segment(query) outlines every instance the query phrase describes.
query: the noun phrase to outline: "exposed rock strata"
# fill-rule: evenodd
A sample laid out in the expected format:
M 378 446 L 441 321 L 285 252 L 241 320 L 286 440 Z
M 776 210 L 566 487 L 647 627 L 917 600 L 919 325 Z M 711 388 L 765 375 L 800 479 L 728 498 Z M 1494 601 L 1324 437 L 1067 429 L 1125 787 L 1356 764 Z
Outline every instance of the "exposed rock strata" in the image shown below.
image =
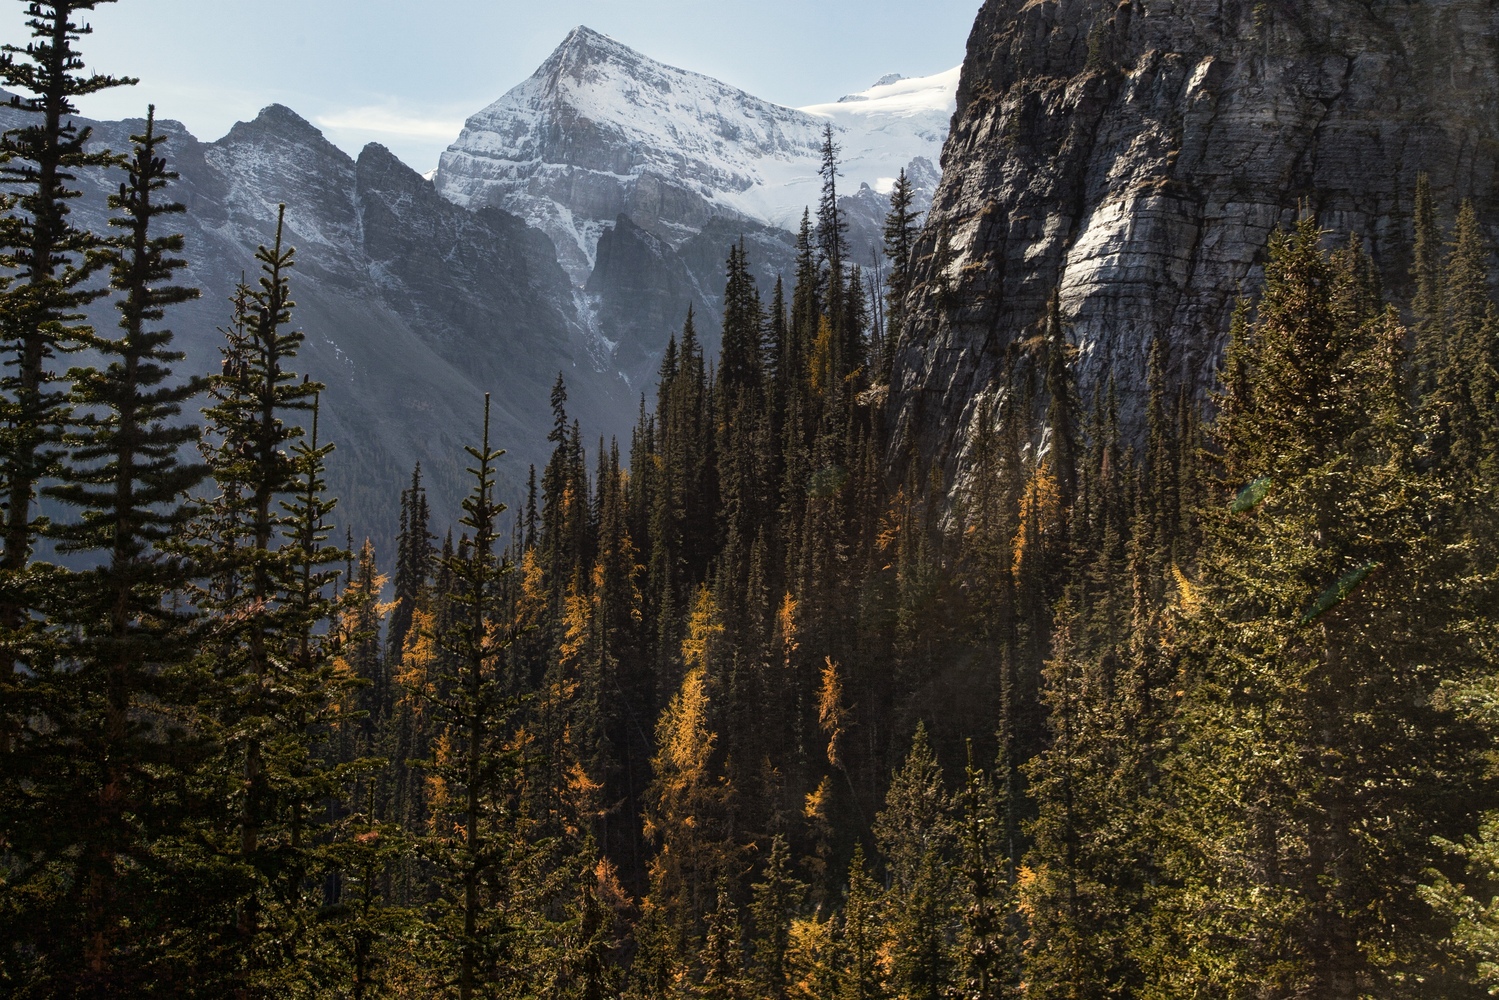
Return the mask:
M 896 442 L 959 470 L 983 400 L 998 391 L 1012 351 L 1037 330 L 1051 292 L 1058 289 L 1085 390 L 1115 376 L 1126 421 L 1139 428 L 1148 345 L 1155 334 L 1167 337 L 1172 374 L 1201 393 L 1209 387 L 1237 296 L 1258 287 L 1267 238 L 1306 206 L 1329 231 L 1361 234 L 1392 289 L 1402 292 L 1411 234 L 1411 196 L 1418 172 L 1427 171 L 1447 220 L 1461 198 L 1474 198 L 1491 236 L 1499 223 L 1499 3 L 1483 0 L 987 0 L 970 38 L 941 184 L 923 241 L 924 269 L 894 379 Z M 953 294 L 940 299 L 931 255 L 945 226 L 955 254 L 945 274 Z

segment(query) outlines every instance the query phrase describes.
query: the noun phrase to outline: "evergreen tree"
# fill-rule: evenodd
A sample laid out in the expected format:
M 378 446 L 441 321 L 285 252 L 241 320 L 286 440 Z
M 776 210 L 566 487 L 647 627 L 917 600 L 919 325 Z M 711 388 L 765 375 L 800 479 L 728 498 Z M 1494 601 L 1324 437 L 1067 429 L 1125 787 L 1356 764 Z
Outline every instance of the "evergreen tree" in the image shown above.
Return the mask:
M 879 888 L 867 870 L 862 845 L 856 845 L 849 867 L 848 885 L 838 943 L 838 1000 L 876 1000 L 887 995 L 880 970 L 880 955 L 885 938 L 879 917 L 880 897 Z
M 1163 894 L 1161 920 L 1178 934 L 1177 946 L 1151 962 L 1152 990 L 1181 995 L 1208 983 L 1221 995 L 1397 995 L 1407 973 L 1438 966 L 1428 912 L 1401 889 L 1441 862 L 1430 839 L 1469 825 L 1475 797 L 1488 794 L 1471 752 L 1475 735 L 1435 690 L 1478 666 L 1468 639 L 1470 601 L 1485 599 L 1460 572 L 1450 538 L 1452 495 L 1441 481 L 1411 468 L 1411 420 L 1402 386 L 1404 331 L 1386 314 L 1355 316 L 1335 307 L 1357 275 L 1322 250 L 1315 225 L 1305 221 L 1274 242 L 1258 319 L 1234 357 L 1244 382 L 1231 420 L 1215 427 L 1230 490 L 1252 481 L 1230 507 L 1204 510 L 1208 536 L 1200 583 L 1185 583 L 1181 601 L 1189 672 L 1179 722 L 1184 739 L 1168 761 L 1170 821 L 1162 854 L 1171 891 Z
M 1117 664 L 1109 654 L 1091 662 L 1076 647 L 1076 614 L 1065 603 L 1058 616 L 1054 655 L 1044 674 L 1043 697 L 1048 711 L 1049 747 L 1026 766 L 1039 813 L 1028 827 L 1034 844 L 1025 862 L 1032 874 L 1021 891 L 1019 903 L 1026 915 L 1031 935 L 1026 954 L 1027 993 L 1049 998 L 1127 995 L 1134 986 L 1126 955 L 1129 942 L 1126 921 L 1144 899 L 1129 896 L 1132 837 L 1127 836 L 1131 818 L 1126 804 L 1117 815 L 1110 794 L 1121 770 L 1120 751 L 1108 721 L 1115 710 L 1113 684 Z
M 118 340 L 92 335 L 88 342 L 109 362 L 106 368 L 71 370 L 78 416 L 63 443 L 69 447 L 58 484 L 47 491 L 79 518 L 50 528 L 60 553 L 87 553 L 98 565 L 73 576 L 51 622 L 65 630 L 60 660 L 46 672 L 48 728 L 28 749 L 31 760 L 70 778 L 65 786 L 34 782 L 30 796 L 40 829 L 56 843 L 55 866 L 48 876 L 74 888 L 50 904 L 67 925 L 51 925 L 36 945 L 61 967 L 63 988 L 89 992 L 107 983 L 146 992 L 171 956 L 161 953 L 162 936 L 142 937 L 135 929 L 165 914 L 175 923 L 174 858 L 162 848 L 182 832 L 185 784 L 202 747 L 180 727 L 195 697 L 188 664 L 194 645 L 189 615 L 171 605 L 190 581 L 190 567 L 164 551 L 191 515 L 180 498 L 203 477 L 204 468 L 182 461 L 181 447 L 197 438 L 196 428 L 178 422 L 183 403 L 203 389 L 198 379 L 169 384 L 170 366 L 183 356 L 172 349 L 172 332 L 159 326 L 167 308 L 195 297 L 197 293 L 170 283 L 180 267 L 181 236 L 156 234 L 161 217 L 184 210 L 160 195 L 175 175 L 167 171 L 151 111 L 118 194 L 109 199 L 121 235 L 106 250 L 120 314 Z
M 1416 345 L 1415 365 L 1419 391 L 1424 395 L 1430 392 L 1442 367 L 1442 350 L 1443 282 L 1440 240 L 1429 175 L 1424 172 L 1418 175 L 1414 199 L 1414 232 L 1412 273 L 1415 283 L 1412 311 L 1415 319 L 1414 334 Z
M 763 881 L 754 884 L 751 911 L 754 929 L 754 961 L 763 995 L 774 1000 L 787 996 L 791 926 L 808 886 L 793 877 L 789 846 L 784 836 L 778 834 L 772 840 L 770 852 L 763 869 Z
M 824 127 L 821 154 L 820 175 L 822 179 L 822 190 L 817 219 L 817 243 L 822 265 L 827 271 L 826 286 L 829 294 L 829 311 L 835 313 L 842 296 L 843 266 L 847 260 L 847 223 L 838 204 L 837 184 L 839 148 L 835 141 L 832 125 L 828 123 Z
M 1046 426 L 1049 442 L 1048 464 L 1056 479 L 1062 515 L 1061 538 L 1064 546 L 1069 538 L 1066 520 L 1077 497 L 1077 469 L 1079 453 L 1075 391 L 1070 366 L 1069 345 L 1063 325 L 1059 293 L 1054 293 L 1048 307 L 1045 336 L 1046 364 L 1045 388 L 1048 399 Z
M 27 24 L 34 40 L 24 48 L 7 44 L 0 51 L 0 83 L 33 96 L 12 98 L 12 106 L 41 118 L 0 138 L 0 177 L 19 192 L 2 230 L 8 261 L 17 271 L 6 291 L 3 335 L 12 370 L 5 384 L 7 404 L 5 467 L 7 506 L 4 570 L 11 577 L 27 569 L 40 526 L 33 520 L 37 485 L 54 469 L 56 437 L 66 417 L 65 400 L 46 364 L 60 351 L 79 346 L 91 332 L 81 322 L 80 309 L 105 292 L 86 286 L 102 259 L 90 253 L 101 246 L 101 237 L 72 225 L 68 202 L 79 196 L 76 171 L 118 166 L 122 159 L 111 152 L 87 150 L 92 131 L 73 122 L 75 99 L 136 81 L 97 74 L 79 75 L 84 64 L 75 45 L 92 30 L 74 17 L 112 0 L 44 0 L 29 5 Z M 18 630 L 24 605 L 0 607 L 6 630 Z
M 763 347 L 762 338 L 763 316 L 742 238 L 738 244 L 731 247 L 727 265 L 727 282 L 724 295 L 723 318 L 723 344 L 718 366 L 718 381 L 721 388 L 728 392 L 758 389 L 762 376 Z
M 705 1000 L 746 1000 L 753 995 L 751 984 L 745 972 L 742 942 L 743 930 L 741 926 L 738 909 L 727 884 L 720 884 L 717 907 L 707 916 L 702 958 L 703 972 L 702 983 L 694 993 Z
M 508 642 L 501 588 L 508 569 L 495 552 L 498 517 L 506 508 L 494 498 L 495 464 L 504 453 L 490 446 L 490 401 L 486 395 L 482 444 L 466 449 L 472 461 L 473 488 L 464 503 L 462 525 L 470 533 L 443 566 L 451 578 L 452 622 L 438 632 L 440 676 L 432 706 L 441 732 L 431 757 L 421 763 L 433 791 L 431 832 L 420 849 L 436 868 L 441 893 L 433 917 L 442 957 L 461 998 L 502 995 L 510 987 L 522 916 L 514 906 L 529 855 L 522 816 L 517 813 L 518 753 L 511 736 L 516 704 L 497 666 Z
M 1497 355 L 1492 325 L 1488 322 L 1493 306 L 1488 289 L 1489 257 L 1473 205 L 1466 201 L 1459 210 L 1442 285 L 1442 303 L 1445 322 L 1440 349 L 1440 367 L 1427 400 L 1431 411 L 1432 447 L 1437 459 L 1466 474 L 1476 474 L 1484 461 L 1487 421 L 1494 413 L 1494 377 L 1491 370 Z
M 891 781 L 885 808 L 875 819 L 873 830 L 890 875 L 888 931 L 891 939 L 889 984 L 893 995 L 901 1000 L 936 1000 L 946 995 L 953 975 L 952 943 L 956 909 L 951 867 L 956 855 L 956 832 L 951 815 L 951 804 L 923 724 L 918 724 L 907 760 Z
M 430 532 L 430 511 L 419 462 L 413 472 L 411 486 L 402 495 L 396 571 L 394 583 L 396 604 L 389 628 L 389 645 L 394 659 L 398 658 L 411 626 L 412 616 L 424 590 L 428 584 L 431 571 L 433 537 Z M 533 489 L 535 484 L 533 467 L 531 484 Z
M 48 523 L 36 503 L 41 484 L 58 472 L 59 440 L 70 416 L 67 393 L 52 365 L 58 355 L 85 345 L 91 334 L 80 312 L 106 291 L 92 279 L 106 260 L 98 252 L 104 238 L 72 223 L 69 202 L 81 195 L 78 183 L 90 173 L 121 163 L 114 153 L 88 148 L 92 133 L 74 121 L 77 98 L 133 83 L 131 79 L 83 73 L 84 65 L 77 44 L 92 30 L 77 16 L 111 0 L 39 0 L 27 4 L 29 44 L 0 46 L 0 84 L 12 93 L 11 106 L 28 114 L 29 123 L 0 135 L 0 179 L 8 189 L 0 204 L 0 348 L 5 370 L 0 382 L 0 486 L 3 490 L 3 550 L 0 554 L 0 850 L 11 848 L 19 859 L 32 854 L 31 833 L 47 840 L 51 831 L 28 820 L 23 784 L 33 763 L 46 767 L 25 746 L 45 717 L 46 689 L 32 680 L 53 667 L 55 650 L 43 621 L 58 572 L 35 555 Z M 43 772 L 34 776 L 49 784 L 54 777 Z
M 303 880 L 316 865 L 311 843 L 313 807 L 330 792 L 331 778 L 314 755 L 314 739 L 340 695 L 331 667 L 331 652 L 318 637 L 331 608 L 325 591 L 345 554 L 326 545 L 332 502 L 323 497 L 323 463 L 329 450 L 288 419 L 300 413 L 315 415 L 320 384 L 301 379 L 291 367 L 305 334 L 292 328 L 289 276 L 295 252 L 283 244 L 280 218 L 274 243 L 256 253 L 262 269 L 258 287 L 237 293 L 235 323 L 227 332 L 222 374 L 213 381 L 205 452 L 219 495 L 200 503 L 191 550 L 208 578 L 194 593 L 195 605 L 216 619 L 217 628 L 202 648 L 206 664 L 221 685 L 213 710 L 213 733 L 221 757 L 210 766 L 232 818 L 215 832 L 216 846 L 234 876 L 224 884 L 235 915 L 232 931 L 214 945 L 228 950 L 214 968 L 243 991 L 274 990 L 300 942 L 297 914 L 306 904 Z
M 995 788 L 989 776 L 974 765 L 972 740 L 969 740 L 965 787 L 962 793 L 961 845 L 962 925 L 958 940 L 959 956 L 956 995 L 966 1000 L 998 1000 L 1017 996 L 1019 964 L 1013 926 L 1016 915 L 1013 896 L 1013 879 L 1005 869 L 1004 829 Z
M 885 299 L 886 329 L 882 331 L 884 349 L 880 360 L 879 381 L 889 382 L 895 351 L 906 325 L 906 299 L 912 289 L 914 244 L 919 230 L 919 212 L 912 211 L 914 192 L 903 168 L 899 173 L 890 196 L 890 209 L 886 217 L 883 232 L 884 251 L 889 263 L 889 274 L 886 284 Z

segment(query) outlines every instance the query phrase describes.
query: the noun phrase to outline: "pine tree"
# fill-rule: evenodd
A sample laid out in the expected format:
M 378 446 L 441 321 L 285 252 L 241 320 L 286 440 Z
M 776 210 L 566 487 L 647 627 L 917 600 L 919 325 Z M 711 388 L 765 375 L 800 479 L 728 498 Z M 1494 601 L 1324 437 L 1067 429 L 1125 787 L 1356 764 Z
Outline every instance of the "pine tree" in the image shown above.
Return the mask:
M 1030 874 L 1019 895 L 1031 934 L 1025 957 L 1027 992 L 1044 997 L 1106 996 L 1130 990 L 1131 971 L 1125 956 L 1130 905 L 1143 902 L 1126 894 L 1132 879 L 1128 805 L 1116 816 L 1110 791 L 1123 767 L 1110 721 L 1116 710 L 1113 686 L 1117 665 L 1110 653 L 1093 659 L 1077 647 L 1077 614 L 1065 602 L 1058 613 L 1054 654 L 1045 670 L 1043 689 L 1050 745 L 1026 766 L 1039 813 L 1028 827 L 1034 844 L 1025 861 Z
M 827 123 L 824 127 L 821 151 L 820 175 L 822 179 L 822 190 L 817 219 L 817 244 L 826 277 L 824 286 L 829 293 L 829 311 L 835 314 L 842 299 L 843 267 L 847 260 L 847 248 L 846 243 L 847 223 L 838 204 L 837 184 L 839 146 L 835 143 L 832 123 Z
M 498 666 L 509 640 L 500 589 L 508 569 L 495 552 L 498 517 L 506 508 L 494 498 L 496 462 L 504 454 L 490 445 L 490 401 L 486 394 L 482 444 L 465 449 L 472 460 L 473 488 L 463 504 L 462 526 L 470 533 L 443 565 L 451 580 L 452 622 L 438 632 L 440 677 L 432 707 L 441 730 L 432 757 L 422 762 L 432 793 L 433 825 L 420 850 L 436 867 L 441 895 L 434 914 L 435 931 L 461 1000 L 476 996 L 497 996 L 511 974 L 506 961 L 519 928 L 510 906 L 529 854 L 516 801 L 519 763 L 517 748 L 512 741 L 515 701 Z
M 1336 998 L 1394 991 L 1405 972 L 1437 965 L 1435 932 L 1402 887 L 1442 861 L 1430 839 L 1467 825 L 1474 791 L 1486 787 L 1470 754 L 1476 733 L 1434 691 L 1475 667 L 1465 608 L 1485 598 L 1462 573 L 1453 543 L 1452 494 L 1438 478 L 1411 468 L 1412 422 L 1401 383 L 1403 330 L 1386 314 L 1354 316 L 1338 308 L 1348 282 L 1362 280 L 1322 250 L 1316 226 L 1305 221 L 1273 243 L 1258 320 L 1235 355 L 1240 387 L 1232 420 L 1214 427 L 1228 478 L 1224 506 L 1205 509 L 1207 541 L 1199 582 L 1183 581 L 1181 598 L 1187 674 L 1177 725 L 1185 737 L 1167 762 L 1169 824 L 1160 833 L 1167 882 L 1155 940 L 1170 926 L 1178 947 L 1151 962 L 1152 990 L 1182 996 L 1208 982 L 1223 996 L 1286 995 L 1301 990 Z M 1226 503 L 1246 479 L 1265 485 Z
M 1046 427 L 1049 440 L 1048 463 L 1056 478 L 1063 518 L 1062 537 L 1064 546 L 1069 537 L 1065 521 L 1077 497 L 1077 472 L 1079 449 L 1075 392 L 1069 357 L 1070 348 L 1063 325 L 1059 293 L 1054 293 L 1048 307 L 1045 332 L 1046 364 L 1045 388 L 1048 399 Z
M 889 274 L 886 284 L 886 328 L 883 332 L 883 352 L 880 362 L 878 381 L 888 382 L 893 365 L 895 352 L 906 325 L 906 299 L 912 289 L 913 249 L 919 226 L 918 221 L 920 213 L 911 211 L 915 195 L 903 168 L 899 173 L 890 196 L 890 210 L 886 217 L 883 232 L 884 251 L 889 263 Z
M 1000 1000 L 1017 996 L 1019 964 L 1013 926 L 1016 917 L 1012 878 L 1006 870 L 1004 827 L 992 778 L 974 765 L 973 743 L 969 740 L 965 787 L 961 795 L 961 833 L 962 927 L 958 939 L 958 962 L 956 995 L 966 1000 Z
M 600 860 L 591 870 L 583 873 L 580 890 L 575 904 L 576 928 L 569 951 L 572 965 L 571 978 L 574 988 L 570 995 L 580 1000 L 612 1000 L 620 995 L 622 971 L 612 960 L 612 953 L 618 948 L 617 917 L 615 910 L 625 894 L 618 882 L 614 867 L 606 860 Z
M 770 852 L 763 869 L 763 880 L 754 884 L 751 909 L 754 931 L 754 962 L 762 995 L 773 1000 L 782 1000 L 787 994 L 788 987 L 790 938 L 791 927 L 808 886 L 793 877 L 789 846 L 784 836 L 778 834 L 772 840 Z
M 212 724 L 222 758 L 212 766 L 233 817 L 217 844 L 235 876 L 227 884 L 237 916 L 232 930 L 221 943 L 228 955 L 214 967 L 241 990 L 273 990 L 300 943 L 295 913 L 307 904 L 301 879 L 316 865 L 311 849 L 313 805 L 329 793 L 331 780 L 313 753 L 316 733 L 341 695 L 331 667 L 331 651 L 319 637 L 332 608 L 326 590 L 345 554 L 326 544 L 333 501 L 324 497 L 323 464 L 330 447 L 304 438 L 304 430 L 288 418 L 315 413 L 321 384 L 300 378 L 291 367 L 305 334 L 293 328 L 289 278 L 295 251 L 284 245 L 280 218 L 274 243 L 256 253 L 262 269 L 258 287 L 237 293 L 235 322 L 227 331 L 222 374 L 213 381 L 205 451 L 219 494 L 200 503 L 190 548 L 207 578 L 194 595 L 196 606 L 217 619 L 217 627 L 202 651 L 220 686 Z
M 889 873 L 890 989 L 900 1000 L 937 1000 L 947 993 L 953 974 L 951 943 L 955 931 L 956 895 L 950 870 L 956 855 L 956 832 L 951 815 L 951 804 L 923 724 L 918 724 L 908 758 L 891 782 L 884 809 L 876 818 L 872 828 Z
M 425 488 L 422 482 L 421 467 L 419 462 L 413 472 L 411 486 L 402 495 L 396 571 L 394 583 L 396 604 L 389 627 L 389 644 L 393 658 L 398 658 L 410 628 L 414 610 L 428 584 L 431 571 L 433 537 L 430 532 L 430 512 Z M 533 467 L 531 485 L 535 485 Z
M 0 477 L 4 491 L 3 551 L 0 555 L 0 800 L 0 842 L 27 856 L 27 834 L 45 832 L 23 818 L 26 806 L 19 785 L 35 757 L 24 748 L 43 712 L 46 693 L 30 680 L 52 666 L 53 646 L 41 623 L 57 571 L 36 557 L 36 547 L 48 527 L 36 504 L 40 486 L 57 472 L 59 438 L 70 416 L 66 387 L 57 378 L 52 362 L 61 353 L 83 346 L 91 334 L 81 311 L 107 291 L 92 279 L 106 259 L 98 253 L 104 237 L 76 226 L 70 218 L 69 202 L 82 194 L 77 184 L 87 174 L 120 164 L 121 158 L 106 150 L 89 150 L 91 132 L 74 121 L 77 98 L 136 82 L 132 79 L 82 73 L 84 66 L 77 44 L 92 30 L 76 16 L 111 0 L 39 0 L 27 4 L 29 44 L 0 46 L 0 84 L 12 93 L 11 106 L 32 116 L 29 123 L 0 135 L 0 177 L 9 191 L 0 196 L 0 263 L 7 274 L 0 282 L 0 349 L 7 370 L 0 383 Z
M 1415 283 L 1412 311 L 1415 319 L 1416 367 L 1418 388 L 1422 395 L 1429 393 L 1441 368 L 1441 347 L 1443 282 L 1440 240 L 1429 175 L 1424 172 L 1418 175 L 1414 199 L 1414 232 L 1412 273 Z
M 88 150 L 91 132 L 73 121 L 77 98 L 135 82 L 122 76 L 80 75 L 84 64 L 75 45 L 92 30 L 74 16 L 112 0 L 39 0 L 26 6 L 32 40 L 27 46 L 5 45 L 0 50 L 0 85 L 32 96 L 12 96 L 12 105 L 41 119 L 0 135 L 0 178 L 14 191 L 0 230 L 4 260 L 14 270 L 0 299 L 0 347 L 10 358 L 4 378 L 4 434 L 0 473 L 4 481 L 4 552 L 0 564 L 0 681 L 9 688 L 26 659 L 25 648 L 41 648 L 28 617 L 41 605 L 33 550 L 46 525 L 36 512 L 37 488 L 56 471 L 58 438 L 69 415 L 66 396 L 48 365 L 57 354 L 87 344 L 91 332 L 78 313 L 106 291 L 89 282 L 104 260 L 98 253 L 102 237 L 72 224 L 68 202 L 79 195 L 77 173 L 120 165 L 121 158 L 107 150 Z M 11 743 L 23 714 L 2 724 L 0 750 Z M 23 703 L 28 693 L 18 689 L 19 699 L 4 699 L 8 705 Z
M 1178 530 L 1181 518 L 1180 478 L 1174 420 L 1169 412 L 1165 382 L 1165 343 L 1158 337 L 1152 340 L 1149 356 L 1148 379 L 1146 471 L 1150 509 L 1152 537 L 1149 544 L 1152 555 L 1158 566 L 1157 574 L 1164 580 L 1164 568 L 1175 559 Z
M 759 387 L 763 373 L 763 318 L 759 297 L 755 290 L 742 237 L 738 244 L 731 247 L 727 265 L 727 282 L 724 295 L 722 348 L 718 366 L 718 384 L 726 392 L 753 391 Z
M 404 832 L 390 825 L 365 821 L 347 824 L 324 850 L 325 860 L 335 874 L 330 880 L 337 887 L 318 914 L 317 931 L 325 943 L 321 949 L 306 958 L 299 972 L 306 985 L 314 984 L 328 995 L 342 995 L 357 1000 L 391 994 L 392 966 L 399 962 L 403 936 L 409 928 L 413 917 L 406 908 L 392 905 L 384 889 L 390 869 L 400 864 L 409 848 Z
M 701 984 L 694 993 L 705 1000 L 746 1000 L 753 995 L 751 984 L 745 972 L 742 942 L 743 931 L 738 911 L 727 883 L 720 883 L 717 905 L 707 916 L 702 957 L 703 974 Z
M 837 1000 L 876 1000 L 887 995 L 879 967 L 884 935 L 879 917 L 880 889 L 867 870 L 862 845 L 856 844 L 849 868 L 847 892 L 838 942 L 839 963 Z
M 1486 419 L 1492 415 L 1495 378 L 1491 373 L 1496 353 L 1487 316 L 1493 308 L 1488 286 L 1489 256 L 1472 202 L 1465 202 L 1458 212 L 1442 285 L 1443 327 L 1438 370 L 1427 401 L 1431 410 L 1432 448 L 1437 459 L 1468 475 L 1475 474 L 1483 463 Z
M 172 331 L 158 327 L 168 307 L 196 298 L 195 291 L 170 284 L 180 267 L 181 236 L 156 234 L 161 217 L 184 210 L 160 196 L 175 175 L 167 171 L 151 111 L 119 192 L 108 203 L 120 214 L 110 222 L 123 232 L 105 249 L 120 313 L 118 340 L 92 335 L 88 343 L 110 363 L 103 369 L 72 369 L 77 417 L 64 442 L 69 451 L 50 495 L 76 513 L 77 521 L 50 526 L 60 553 L 85 553 L 99 565 L 71 576 L 67 599 L 53 611 L 51 623 L 64 630 L 60 661 L 35 678 L 49 688 L 46 735 L 27 746 L 32 761 L 72 777 L 66 787 L 44 781 L 32 784 L 32 808 L 50 815 L 39 824 L 59 848 L 51 878 L 63 876 L 74 890 L 59 900 L 43 951 L 68 970 L 72 989 L 90 991 L 108 983 L 149 990 L 152 964 L 165 961 L 159 942 L 132 931 L 151 915 L 181 919 L 171 904 L 174 860 L 160 848 L 182 832 L 181 800 L 201 746 L 180 727 L 194 699 L 189 661 L 195 645 L 190 615 L 172 605 L 190 581 L 190 566 L 164 551 L 191 516 L 181 497 L 204 476 L 204 468 L 182 461 L 182 446 L 198 437 L 194 427 L 178 422 L 183 404 L 203 388 L 200 380 L 167 381 L 181 354 L 172 349 Z

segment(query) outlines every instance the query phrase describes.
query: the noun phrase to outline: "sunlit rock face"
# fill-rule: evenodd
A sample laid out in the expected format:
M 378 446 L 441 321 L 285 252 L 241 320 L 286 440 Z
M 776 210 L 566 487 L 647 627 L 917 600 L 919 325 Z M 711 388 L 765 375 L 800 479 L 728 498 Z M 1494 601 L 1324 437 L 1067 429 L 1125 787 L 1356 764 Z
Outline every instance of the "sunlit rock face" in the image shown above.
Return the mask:
M 1166 338 L 1171 377 L 1201 395 L 1210 387 L 1237 297 L 1257 289 L 1269 236 L 1305 209 L 1333 234 L 1359 234 L 1394 294 L 1405 294 L 1416 176 L 1429 172 L 1443 223 L 1449 223 L 1461 199 L 1473 198 L 1491 237 L 1499 224 L 1496 160 L 1499 156 L 1499 4 L 1474 0 L 987 0 L 970 38 L 952 131 L 922 253 L 928 256 L 912 305 L 917 318 L 903 344 L 891 393 L 898 406 L 896 442 L 960 472 L 984 401 L 999 391 L 1012 353 L 1039 329 L 1049 296 L 1058 291 L 1085 392 L 1114 377 L 1125 425 L 1140 429 L 1148 348 L 1155 335 Z M 954 250 L 944 276 L 953 293 L 939 300 L 931 256 L 944 227 Z

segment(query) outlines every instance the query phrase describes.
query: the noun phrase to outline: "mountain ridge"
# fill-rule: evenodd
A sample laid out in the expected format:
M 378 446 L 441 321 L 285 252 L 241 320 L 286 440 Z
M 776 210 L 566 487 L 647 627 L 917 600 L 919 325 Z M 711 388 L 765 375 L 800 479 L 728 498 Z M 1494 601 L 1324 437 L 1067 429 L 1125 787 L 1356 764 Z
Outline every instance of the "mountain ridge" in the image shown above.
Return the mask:
M 162 152 L 180 177 L 166 192 L 189 209 L 172 222 L 185 236 L 183 283 L 201 288 L 202 298 L 175 308 L 167 317 L 192 372 L 216 372 L 231 293 L 241 278 L 256 281 L 255 248 L 272 242 L 278 207 L 286 204 L 285 243 L 298 250 L 291 278 L 295 325 L 307 335 L 295 366 L 324 384 L 323 436 L 337 445 L 328 470 L 343 522 L 387 548 L 397 527 L 398 491 L 420 461 L 436 513 L 455 518 L 466 486 L 462 448 L 477 439 L 485 392 L 493 397 L 494 438 L 511 451 L 500 467 L 503 500 L 520 498 L 528 465 L 546 462 L 550 387 L 561 370 L 573 391 L 569 409 L 590 435 L 626 435 L 638 406 L 638 394 L 593 355 L 593 339 L 578 312 L 576 298 L 548 237 L 498 208 L 469 212 L 439 197 L 432 185 L 382 146 L 372 143 L 352 158 L 293 110 L 274 104 L 213 142 L 202 142 L 177 123 L 157 122 L 171 137 Z M 95 231 L 106 231 L 105 201 L 120 173 L 88 171 L 80 179 L 85 195 L 71 203 L 75 218 Z M 94 128 L 93 144 L 122 151 L 145 122 L 77 120 Z M 16 127 L 26 112 L 0 106 L 0 127 Z M 102 305 L 92 320 L 103 328 L 116 320 Z

